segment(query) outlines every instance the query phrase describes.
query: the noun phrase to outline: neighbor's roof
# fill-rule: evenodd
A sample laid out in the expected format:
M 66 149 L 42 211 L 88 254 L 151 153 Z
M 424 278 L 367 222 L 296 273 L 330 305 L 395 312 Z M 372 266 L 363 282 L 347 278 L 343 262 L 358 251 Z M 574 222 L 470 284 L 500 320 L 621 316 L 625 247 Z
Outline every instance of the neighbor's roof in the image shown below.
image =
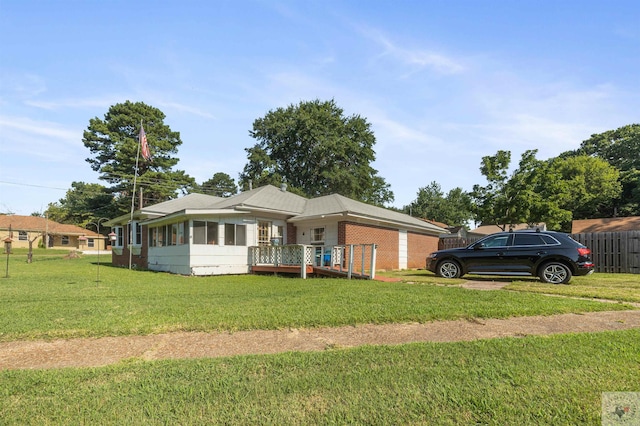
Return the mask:
M 46 232 L 52 235 L 82 235 L 92 237 L 104 237 L 91 230 L 68 224 L 61 224 L 43 217 L 12 215 L 0 215 L 0 229 L 7 232 L 10 226 L 13 232 L 21 231 L 32 232 Z
M 628 231 L 635 230 L 640 230 L 640 216 L 635 216 L 631 217 L 609 218 L 577 220 L 572 221 L 572 234 L 585 233 L 610 232 Z
M 491 225 L 483 225 L 475 229 L 468 231 L 469 234 L 484 235 L 488 235 L 499 232 L 503 232 L 503 229 L 497 225 L 493 224 Z M 507 231 L 511 229 L 515 231 L 522 230 L 539 228 L 542 230 L 546 229 L 546 223 L 539 223 L 535 228 L 531 228 L 529 224 L 524 223 L 522 224 L 517 224 L 510 226 L 508 226 L 504 229 Z

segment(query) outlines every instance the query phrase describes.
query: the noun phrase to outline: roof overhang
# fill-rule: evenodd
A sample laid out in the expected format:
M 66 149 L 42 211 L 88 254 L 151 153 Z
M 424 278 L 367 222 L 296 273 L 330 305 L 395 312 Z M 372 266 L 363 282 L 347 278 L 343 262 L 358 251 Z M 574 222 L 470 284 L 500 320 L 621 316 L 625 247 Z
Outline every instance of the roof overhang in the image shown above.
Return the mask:
M 422 232 L 426 232 L 437 236 L 443 233 L 448 233 L 448 231 L 440 228 L 433 225 L 429 226 L 402 221 L 383 219 L 379 217 L 349 212 L 348 211 L 339 213 L 323 214 L 312 216 L 295 217 L 290 219 L 289 222 L 294 223 L 323 220 L 330 219 L 351 218 L 365 222 L 382 226 L 395 226 L 404 229 Z
M 222 216 L 245 215 L 249 213 L 230 209 L 185 209 L 165 216 L 149 219 L 144 221 L 143 224 L 148 225 L 165 223 L 174 221 L 181 218 L 204 216 Z

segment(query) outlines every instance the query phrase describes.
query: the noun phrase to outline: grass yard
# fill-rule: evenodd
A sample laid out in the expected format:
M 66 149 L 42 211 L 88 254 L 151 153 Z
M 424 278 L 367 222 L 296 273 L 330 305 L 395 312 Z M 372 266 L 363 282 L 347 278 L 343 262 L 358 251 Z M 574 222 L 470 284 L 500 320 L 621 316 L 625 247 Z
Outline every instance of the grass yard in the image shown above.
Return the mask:
M 2 424 L 99 424 L 103 425 L 142 424 L 229 424 L 252 425 L 318 424 L 531 425 L 600 425 L 602 391 L 638 391 L 640 380 L 640 330 L 626 331 L 439 344 L 427 343 L 335 350 L 320 352 L 179 361 L 133 362 L 103 368 L 0 372 L 0 417 Z
M 504 289 L 524 292 L 552 294 L 573 297 L 578 297 L 610 300 L 624 302 L 640 303 L 640 274 L 629 274 L 595 273 L 587 276 L 573 277 L 568 285 L 555 285 L 542 283 L 537 277 L 512 277 L 477 275 L 466 275 L 459 279 L 453 279 L 445 280 L 426 270 L 407 270 L 403 271 L 382 272 L 377 275 L 401 278 L 405 282 L 412 282 L 428 284 L 449 285 L 457 285 L 469 280 L 506 282 L 510 284 Z
M 10 257 L 10 278 L 0 280 L 0 324 L 0 341 L 157 333 L 175 331 L 208 331 L 270 329 L 349 325 L 371 323 L 422 322 L 467 318 L 498 318 L 621 309 L 630 309 L 627 305 L 549 297 L 528 292 L 511 292 L 503 291 L 481 292 L 454 287 L 419 284 L 337 279 L 307 279 L 267 276 L 250 276 L 186 277 L 147 271 L 131 271 L 104 264 L 100 265 L 100 282 L 97 282 L 97 259 L 94 255 L 73 259 L 58 257 L 35 257 L 33 264 L 27 264 L 18 253 Z
M 624 331 L 484 340 L 454 343 L 417 343 L 393 346 L 369 346 L 320 352 L 151 362 L 134 359 L 110 367 L 43 370 L 0 370 L 0 424 L 356 424 L 495 425 L 600 424 L 602 392 L 640 392 L 640 329 Z M 302 279 L 262 276 L 188 277 L 110 267 L 108 256 L 103 256 L 98 283 L 96 255 L 69 260 L 48 251 L 35 253 L 33 264 L 26 264 L 26 252 L 9 256 L 9 278 L 0 278 L 0 341 L 153 333 L 180 330 L 235 330 L 443 320 L 463 318 L 496 318 L 632 308 L 626 304 L 545 296 L 541 292 L 633 302 L 640 292 L 640 276 L 599 274 L 574 278 L 569 286 L 545 286 L 535 279 L 513 281 L 507 288 L 517 291 L 476 291 L 450 286 L 462 280 L 441 280 L 425 270 L 384 273 L 402 278 L 405 282 L 396 283 L 335 279 Z

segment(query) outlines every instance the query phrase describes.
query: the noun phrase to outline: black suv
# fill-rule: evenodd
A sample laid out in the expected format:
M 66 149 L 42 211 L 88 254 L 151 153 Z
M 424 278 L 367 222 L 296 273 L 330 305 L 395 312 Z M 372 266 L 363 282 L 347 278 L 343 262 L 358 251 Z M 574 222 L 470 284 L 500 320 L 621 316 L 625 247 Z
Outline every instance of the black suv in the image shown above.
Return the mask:
M 490 235 L 466 247 L 436 251 L 426 258 L 426 268 L 444 278 L 458 278 L 467 273 L 501 275 L 529 275 L 538 276 L 543 282 L 555 284 L 567 284 L 573 275 L 586 275 L 593 272 L 594 265 L 590 258 L 591 250 L 566 234 L 557 231 L 527 231 L 503 232 Z

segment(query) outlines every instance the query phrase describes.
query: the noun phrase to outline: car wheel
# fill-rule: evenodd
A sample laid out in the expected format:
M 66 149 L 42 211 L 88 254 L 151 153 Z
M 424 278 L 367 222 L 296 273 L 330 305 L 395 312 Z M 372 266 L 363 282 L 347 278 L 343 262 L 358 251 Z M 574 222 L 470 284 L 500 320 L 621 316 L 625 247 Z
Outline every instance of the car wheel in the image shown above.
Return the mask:
M 543 265 L 540 271 L 539 276 L 542 281 L 546 283 L 555 284 L 564 284 L 570 281 L 572 275 L 570 270 L 567 266 L 562 263 L 558 262 L 550 262 Z
M 444 260 L 438 264 L 437 271 L 437 275 L 444 278 L 459 278 L 462 274 L 460 265 L 456 262 L 452 260 Z

